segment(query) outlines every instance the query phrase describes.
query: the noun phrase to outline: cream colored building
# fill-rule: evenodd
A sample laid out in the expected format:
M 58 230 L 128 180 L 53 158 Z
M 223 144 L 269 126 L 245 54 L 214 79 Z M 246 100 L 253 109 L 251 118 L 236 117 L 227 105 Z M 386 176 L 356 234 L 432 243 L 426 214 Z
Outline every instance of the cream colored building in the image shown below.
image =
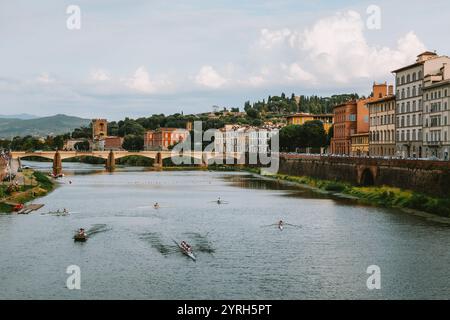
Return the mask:
M 278 128 L 273 127 L 261 127 L 230 125 L 226 125 L 222 128 L 217 130 L 214 139 L 214 147 L 217 152 L 239 152 L 262 153 L 268 152 L 270 148 L 270 141 L 273 136 L 278 133 Z
M 394 156 L 396 147 L 395 138 L 395 95 L 390 95 L 368 103 L 370 128 L 369 135 L 369 156 Z
M 424 78 L 426 75 L 438 73 L 445 63 L 450 63 L 450 58 L 443 56 L 439 56 L 433 52 L 424 52 L 418 56 L 416 62 L 412 64 L 393 71 L 396 76 L 396 156 L 419 158 L 424 156 L 423 143 L 423 96 Z
M 450 112 L 449 108 L 450 102 L 450 65 L 445 64 L 438 73 L 425 75 L 423 92 L 424 100 L 424 109 L 423 144 L 425 157 L 435 157 L 444 160 L 449 160 L 450 146 Z

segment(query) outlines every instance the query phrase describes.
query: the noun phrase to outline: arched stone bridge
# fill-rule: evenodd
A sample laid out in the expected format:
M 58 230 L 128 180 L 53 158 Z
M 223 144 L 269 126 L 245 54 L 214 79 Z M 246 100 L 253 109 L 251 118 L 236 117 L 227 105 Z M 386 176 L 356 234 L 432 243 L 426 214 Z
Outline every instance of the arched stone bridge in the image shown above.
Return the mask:
M 177 157 L 188 157 L 194 159 L 194 163 L 202 166 L 206 166 L 210 163 L 222 158 L 224 163 L 228 159 L 233 159 L 236 164 L 245 164 L 245 154 L 241 152 L 233 152 L 221 153 L 217 152 L 187 151 L 183 152 L 167 151 L 140 151 L 136 152 L 126 151 L 88 151 L 84 152 L 76 151 L 52 151 L 26 152 L 12 151 L 11 155 L 13 159 L 20 159 L 28 157 L 39 157 L 49 159 L 53 161 L 53 174 L 58 175 L 62 173 L 62 160 L 77 157 L 85 157 L 87 156 L 100 158 L 106 160 L 106 170 L 113 171 L 115 167 L 115 161 L 118 159 L 130 156 L 138 156 L 148 158 L 154 160 L 154 166 L 160 168 L 163 166 L 163 160 L 168 158 Z

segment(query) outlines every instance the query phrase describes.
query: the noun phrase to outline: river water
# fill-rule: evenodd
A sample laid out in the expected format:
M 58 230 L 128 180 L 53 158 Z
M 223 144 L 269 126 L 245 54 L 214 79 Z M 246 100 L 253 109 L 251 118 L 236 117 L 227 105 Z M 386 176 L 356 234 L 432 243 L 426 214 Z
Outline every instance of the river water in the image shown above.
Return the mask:
M 204 171 L 156 172 L 122 168 L 112 174 L 104 172 L 101 166 L 64 163 L 67 175 L 56 190 L 35 202 L 45 204 L 45 208 L 29 215 L 0 215 L 0 298 L 5 299 L 423 299 L 450 299 L 450 227 L 396 211 L 358 205 L 351 201 L 334 198 L 292 185 L 279 183 L 243 173 L 208 172 Z M 81 290 L 69 290 L 66 286 L 66 268 L 71 265 L 79 265 L 81 273 Z M 379 266 L 381 273 L 381 290 L 368 290 L 366 283 L 369 276 L 366 271 L 370 264 Z M 198 258 L 195 263 L 178 250 L 173 240 L 185 240 L 193 245 Z M 82 226 L 92 235 L 86 243 L 73 243 L 73 233 Z M 44 213 L 65 208 L 71 211 L 69 216 L 55 216 Z M 280 218 L 290 224 L 282 232 L 272 225 Z M 25 163 L 46 170 L 50 163 Z M 219 205 L 214 201 L 219 197 L 227 203 Z M 157 201 L 162 208 L 155 210 L 152 206 Z

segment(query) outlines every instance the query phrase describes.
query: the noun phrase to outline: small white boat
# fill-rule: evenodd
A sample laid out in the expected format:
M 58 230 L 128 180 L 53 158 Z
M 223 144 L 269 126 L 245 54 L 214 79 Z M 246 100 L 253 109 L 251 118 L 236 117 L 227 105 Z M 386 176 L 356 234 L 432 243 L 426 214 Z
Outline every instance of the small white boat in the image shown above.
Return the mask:
M 278 227 L 280 230 L 281 232 L 284 228 L 283 224 L 279 224 Z
M 187 250 L 182 246 L 181 245 L 181 244 L 174 240 L 174 241 L 183 253 L 190 258 L 195 261 L 196 261 L 196 257 L 192 251 Z

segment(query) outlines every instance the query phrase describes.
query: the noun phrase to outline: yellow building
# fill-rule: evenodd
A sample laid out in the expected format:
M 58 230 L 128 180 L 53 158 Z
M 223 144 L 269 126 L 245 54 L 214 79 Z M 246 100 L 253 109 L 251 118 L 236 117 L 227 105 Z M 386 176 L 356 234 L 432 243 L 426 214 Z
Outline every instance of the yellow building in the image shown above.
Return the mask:
M 303 125 L 305 122 L 309 121 L 318 120 L 322 122 L 325 130 L 328 134 L 329 129 L 332 127 L 333 123 L 333 114 L 318 114 L 300 113 L 296 113 L 298 114 L 294 114 L 287 116 L 287 124 L 290 125 Z
M 369 132 L 365 133 L 353 134 L 351 137 L 351 155 L 354 156 L 358 156 L 369 155 Z

